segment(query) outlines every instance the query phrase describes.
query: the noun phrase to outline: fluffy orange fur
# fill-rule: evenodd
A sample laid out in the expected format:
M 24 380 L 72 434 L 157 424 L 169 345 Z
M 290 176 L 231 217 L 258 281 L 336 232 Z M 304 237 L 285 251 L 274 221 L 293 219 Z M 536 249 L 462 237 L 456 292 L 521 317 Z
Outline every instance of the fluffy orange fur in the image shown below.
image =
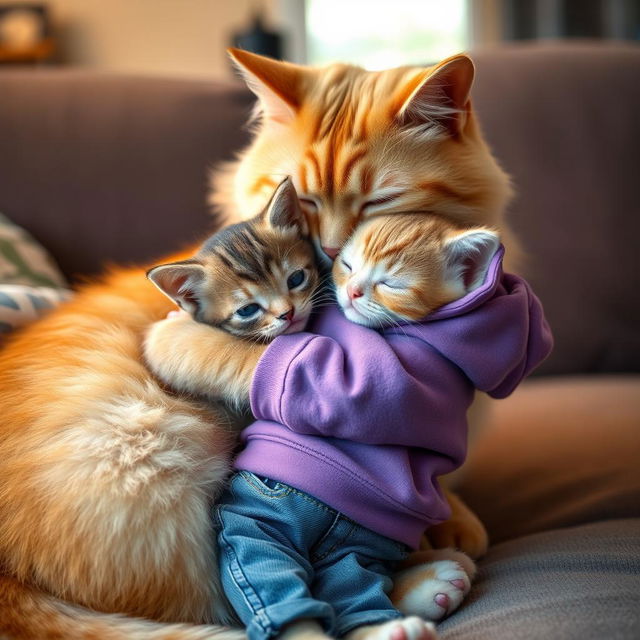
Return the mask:
M 455 56 L 430 69 L 406 67 L 371 73 L 355 66 L 336 64 L 322 70 L 278 62 L 235 49 L 231 52 L 250 86 L 259 97 L 262 111 L 253 143 L 236 161 L 214 176 L 213 202 L 232 219 L 240 215 L 248 218 L 261 209 L 282 177 L 291 175 L 318 247 L 340 248 L 361 219 L 383 213 L 418 211 L 437 213 L 457 223 L 498 227 L 505 234 L 503 213 L 511 194 L 509 179 L 496 162 L 482 136 L 468 96 L 473 77 L 473 65 L 467 56 Z M 438 126 L 437 108 L 446 112 Z M 427 110 L 435 102 L 434 114 Z
M 208 507 L 228 469 L 234 435 L 222 410 L 168 393 L 148 372 L 141 361 L 141 338 L 147 327 L 170 311 L 172 304 L 146 281 L 143 269 L 117 270 L 101 282 L 84 287 L 74 300 L 12 337 L 0 353 L 0 542 L 0 632 L 15 638 L 209 638 L 214 629 L 179 629 L 108 617 L 64 605 L 61 599 L 104 612 L 118 612 L 162 621 L 227 622 L 230 617 L 218 590 Z M 292 174 L 318 247 L 340 247 L 360 220 L 377 213 L 407 210 L 430 211 L 466 223 L 500 226 L 509 185 L 483 141 L 467 98 L 474 67 L 464 55 L 430 69 L 405 68 L 375 73 L 340 64 L 321 70 L 273 62 L 250 54 L 234 52 L 251 85 L 260 96 L 264 116 L 251 146 L 233 167 L 228 167 L 217 180 L 216 198 L 230 218 L 257 214 L 282 176 Z M 434 129 L 424 120 L 438 115 L 419 110 L 429 100 L 442 102 L 448 118 Z M 237 631 L 226 631 L 225 640 L 238 637 Z

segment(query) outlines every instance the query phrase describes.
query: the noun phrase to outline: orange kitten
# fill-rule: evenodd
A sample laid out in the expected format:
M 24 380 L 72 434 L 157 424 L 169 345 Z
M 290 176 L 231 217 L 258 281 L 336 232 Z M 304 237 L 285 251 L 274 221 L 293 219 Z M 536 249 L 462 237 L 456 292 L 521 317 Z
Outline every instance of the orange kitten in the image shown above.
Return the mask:
M 336 287 L 337 299 L 347 318 L 353 322 L 373 327 L 382 327 L 394 324 L 419 321 L 440 307 L 461 297 L 478 287 L 483 281 L 491 259 L 499 245 L 498 234 L 487 228 L 462 229 L 441 218 L 422 214 L 398 214 L 375 217 L 359 226 L 341 251 L 333 266 L 333 277 Z

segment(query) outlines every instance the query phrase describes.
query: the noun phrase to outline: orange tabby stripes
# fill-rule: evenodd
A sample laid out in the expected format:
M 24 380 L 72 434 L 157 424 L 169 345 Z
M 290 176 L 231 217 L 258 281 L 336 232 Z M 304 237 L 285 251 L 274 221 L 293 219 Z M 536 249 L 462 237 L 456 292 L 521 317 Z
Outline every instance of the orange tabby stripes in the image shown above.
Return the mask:
M 351 176 L 351 173 L 356 163 L 364 157 L 367 152 L 366 148 L 361 148 L 354 151 L 351 155 L 345 162 L 343 166 L 339 183 L 339 188 L 344 189 L 347 185 Z

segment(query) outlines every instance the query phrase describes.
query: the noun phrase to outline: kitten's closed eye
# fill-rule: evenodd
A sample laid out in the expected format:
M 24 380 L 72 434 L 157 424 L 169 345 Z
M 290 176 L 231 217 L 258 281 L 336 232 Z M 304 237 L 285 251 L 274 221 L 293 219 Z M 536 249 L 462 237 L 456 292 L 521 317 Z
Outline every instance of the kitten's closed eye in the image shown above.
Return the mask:
M 378 285 L 394 290 L 400 291 L 406 289 L 406 283 L 400 280 L 384 280 L 380 282 L 379 281 Z

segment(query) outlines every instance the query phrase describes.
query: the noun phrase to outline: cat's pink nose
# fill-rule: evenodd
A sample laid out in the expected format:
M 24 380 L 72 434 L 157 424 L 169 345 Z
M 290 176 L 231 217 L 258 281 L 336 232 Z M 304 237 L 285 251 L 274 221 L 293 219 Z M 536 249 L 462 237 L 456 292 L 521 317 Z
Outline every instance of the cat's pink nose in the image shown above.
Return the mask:
M 332 260 L 334 260 L 340 251 L 339 248 L 327 247 L 323 246 L 322 249 L 325 254 Z
M 284 320 L 289 321 L 293 318 L 294 314 L 294 309 L 292 306 L 292 308 L 285 312 L 279 315 L 278 318 Z
M 358 285 L 350 284 L 347 287 L 347 292 L 350 299 L 354 299 L 357 298 L 362 297 L 364 293 L 363 292 L 361 288 Z

